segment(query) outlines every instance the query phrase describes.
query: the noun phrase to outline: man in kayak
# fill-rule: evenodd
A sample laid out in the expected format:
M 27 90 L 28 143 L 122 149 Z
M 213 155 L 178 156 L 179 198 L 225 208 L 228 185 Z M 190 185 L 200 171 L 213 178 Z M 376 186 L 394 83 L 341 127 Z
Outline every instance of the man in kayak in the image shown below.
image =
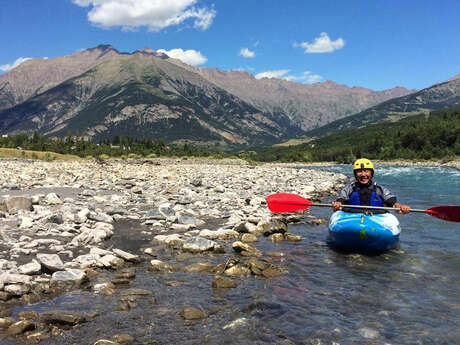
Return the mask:
M 332 204 L 334 211 L 342 210 L 345 205 L 353 205 L 376 206 L 390 207 L 399 208 L 399 213 L 406 214 L 410 212 L 410 206 L 401 204 L 397 200 L 396 196 L 391 193 L 388 189 L 372 181 L 374 174 L 374 168 L 373 164 L 369 159 L 362 158 L 355 161 L 353 165 L 353 170 L 356 181 L 353 182 L 340 191 L 338 199 L 334 202 Z M 375 213 L 380 213 L 376 210 L 369 209 L 370 212 Z

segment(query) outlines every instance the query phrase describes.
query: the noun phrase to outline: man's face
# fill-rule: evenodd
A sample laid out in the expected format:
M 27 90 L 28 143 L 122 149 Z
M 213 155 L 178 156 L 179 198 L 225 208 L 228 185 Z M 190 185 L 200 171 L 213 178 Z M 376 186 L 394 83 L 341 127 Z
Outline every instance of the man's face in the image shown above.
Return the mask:
M 372 176 L 372 170 L 370 169 L 357 169 L 359 170 L 355 170 L 357 180 L 362 184 L 366 184 L 371 180 Z

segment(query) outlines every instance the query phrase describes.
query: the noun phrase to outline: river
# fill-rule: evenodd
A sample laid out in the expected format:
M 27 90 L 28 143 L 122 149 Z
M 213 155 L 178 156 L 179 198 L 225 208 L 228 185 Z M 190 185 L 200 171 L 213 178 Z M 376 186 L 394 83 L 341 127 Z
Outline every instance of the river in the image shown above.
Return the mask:
M 354 344 L 393 345 L 451 345 L 460 343 L 460 224 L 441 220 L 424 214 L 398 215 L 402 228 L 400 249 L 378 256 L 338 253 L 326 246 L 327 223 L 316 226 L 306 224 L 290 225 L 290 232 L 304 236 L 300 243 L 275 243 L 262 239 L 254 245 L 260 249 L 280 251 L 287 254 L 276 262 L 290 272 L 273 279 L 237 278 L 238 287 L 226 290 L 212 290 L 212 274 L 191 275 L 181 272 L 169 274 L 153 274 L 146 269 L 147 262 L 140 265 L 131 287 L 146 289 L 152 292 L 157 301 L 153 303 L 147 298 L 141 299 L 136 307 L 126 311 L 116 311 L 117 298 L 95 295 L 89 291 L 76 291 L 35 305 L 18 308 L 14 311 L 60 309 L 87 312 L 96 310 L 100 313 L 94 320 L 54 338 L 41 342 L 45 344 L 93 344 L 99 339 L 110 339 L 115 333 L 127 333 L 135 338 L 134 344 L 282 344 L 349 345 Z M 435 167 L 406 167 L 386 166 L 376 170 L 376 180 L 397 194 L 400 202 L 422 209 L 437 205 L 460 204 L 460 170 Z M 207 318 L 196 321 L 184 321 L 179 315 L 184 305 L 201 308 L 209 314 Z M 328 219 L 331 209 L 313 208 L 311 214 Z M 162 255 L 170 260 L 192 262 L 197 259 L 176 257 L 166 250 Z M 349 166 L 333 166 L 326 169 L 349 174 Z M 221 263 L 218 254 L 199 258 L 214 263 Z M 16 344 L 13 340 L 4 338 L 0 344 Z

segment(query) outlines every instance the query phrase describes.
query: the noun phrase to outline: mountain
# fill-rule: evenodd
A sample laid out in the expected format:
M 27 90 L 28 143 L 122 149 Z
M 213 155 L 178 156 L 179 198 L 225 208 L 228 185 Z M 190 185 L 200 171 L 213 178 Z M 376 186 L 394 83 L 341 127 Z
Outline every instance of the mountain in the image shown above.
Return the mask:
M 156 138 L 174 142 L 183 139 L 235 145 L 271 144 L 301 134 L 303 130 L 314 128 L 354 113 L 391 98 L 409 94 L 410 90 L 398 88 L 378 92 L 358 87 L 350 88 L 330 81 L 309 85 L 277 79 L 257 79 L 249 73 L 192 67 L 166 55 L 147 48 L 131 53 L 121 53 L 109 45 L 100 45 L 77 53 L 52 59 L 33 59 L 0 76 L 0 131 L 4 133 L 36 132 L 49 136 L 63 136 L 70 133 L 101 139 L 110 138 L 116 135 Z
M 116 135 L 157 138 L 171 141 L 184 139 L 238 145 L 257 145 L 275 142 L 302 133 L 299 128 L 291 124 L 290 120 L 282 114 L 265 114 L 233 95 L 204 79 L 199 75 L 172 64 L 165 59 L 140 52 L 130 54 L 117 54 L 100 62 L 85 72 L 69 79 L 21 103 L 0 112 L 0 131 L 9 133 L 34 132 L 50 136 L 65 136 L 68 132 L 98 139 L 110 138 Z
M 437 84 L 414 93 L 404 96 L 392 99 L 365 110 L 357 114 L 330 123 L 322 127 L 307 132 L 307 136 L 312 137 L 318 137 L 342 130 L 356 128 L 376 123 L 388 121 L 396 121 L 409 116 L 422 113 L 426 114 L 433 110 L 437 110 L 447 108 L 451 108 L 460 105 L 460 74 L 459 74 L 442 83 Z
M 18 67 L 0 76 L 0 110 L 7 109 L 32 97 L 46 91 L 68 79 L 77 76 L 103 61 L 119 54 L 118 51 L 109 45 L 101 45 L 97 47 L 85 50 L 69 55 L 52 59 L 32 59 L 25 62 Z
M 399 87 L 381 91 L 376 91 L 360 87 L 349 87 L 330 81 L 308 84 L 298 83 L 276 78 L 268 78 L 256 79 L 251 73 L 238 71 L 224 71 L 214 68 L 195 68 L 184 64 L 178 60 L 171 59 L 172 62 L 183 66 L 203 76 L 203 77 L 265 112 L 274 113 L 283 113 L 304 130 L 307 130 L 321 126 L 338 119 L 348 116 L 392 98 L 398 97 L 409 94 L 415 91 Z

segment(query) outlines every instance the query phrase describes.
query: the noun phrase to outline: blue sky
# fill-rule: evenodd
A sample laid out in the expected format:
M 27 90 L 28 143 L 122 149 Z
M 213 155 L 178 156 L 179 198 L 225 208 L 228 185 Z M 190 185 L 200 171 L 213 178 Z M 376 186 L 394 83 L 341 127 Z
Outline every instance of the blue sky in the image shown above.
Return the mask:
M 460 72 L 460 0 L 419 1 L 411 0 L 355 0 L 351 1 L 265 0 L 2 0 L 0 7 L 0 23 L 3 31 L 0 37 L 0 73 L 6 73 L 14 64 L 29 58 L 53 58 L 102 44 L 110 44 L 121 52 L 131 52 L 146 47 L 156 50 L 162 49 L 168 54 L 198 67 L 213 67 L 225 70 L 244 70 L 258 77 L 276 77 L 307 83 L 329 80 L 349 86 L 360 86 L 378 90 L 399 86 L 415 89 L 421 89 L 446 80 Z

